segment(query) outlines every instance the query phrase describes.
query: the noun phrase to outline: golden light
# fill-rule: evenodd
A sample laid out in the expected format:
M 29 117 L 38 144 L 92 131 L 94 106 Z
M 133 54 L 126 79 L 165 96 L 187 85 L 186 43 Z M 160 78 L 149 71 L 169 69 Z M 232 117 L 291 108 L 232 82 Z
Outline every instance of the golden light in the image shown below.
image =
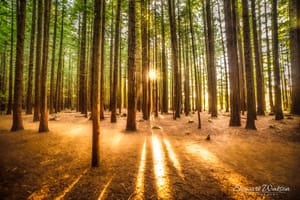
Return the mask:
M 150 70 L 149 72 L 149 76 L 150 80 L 156 80 L 157 77 L 156 72 L 155 70 Z
M 164 138 L 164 142 L 166 146 L 168 155 L 172 162 L 174 167 L 175 167 L 179 176 L 184 179 L 184 175 L 183 175 L 181 166 L 178 160 L 176 155 L 173 150 L 168 140 Z
M 99 198 L 97 199 L 99 200 L 104 199 L 104 195 L 105 195 L 107 189 L 111 183 L 111 182 L 113 178 L 112 176 L 108 182 L 107 182 L 102 191 L 100 194 Z
M 138 173 L 136 184 L 136 189 L 135 194 L 138 195 L 134 198 L 137 199 L 145 199 L 143 198 L 144 190 L 144 175 L 145 169 L 146 153 L 146 140 L 145 140 L 143 145 L 141 157 Z
M 172 199 L 171 193 L 169 185 L 169 181 L 167 175 L 166 176 L 165 166 L 164 153 L 163 153 L 161 144 L 158 139 L 157 136 L 153 135 L 152 136 L 152 145 L 154 168 L 154 172 L 156 180 L 156 185 L 157 189 L 158 199 Z
M 231 167 L 219 160 L 217 156 L 216 156 L 212 153 L 199 145 L 195 144 L 191 144 L 193 145 L 186 145 L 187 151 L 193 154 L 198 154 L 200 157 L 204 162 L 205 166 L 209 169 L 214 169 L 211 173 L 211 174 L 215 179 L 219 181 L 222 187 L 221 189 L 231 197 L 229 198 L 236 199 L 265 199 L 265 197 L 258 194 L 254 192 L 245 190 L 237 191 L 234 189 L 237 187 L 246 188 L 254 184 L 247 179 L 247 178 L 234 171 Z

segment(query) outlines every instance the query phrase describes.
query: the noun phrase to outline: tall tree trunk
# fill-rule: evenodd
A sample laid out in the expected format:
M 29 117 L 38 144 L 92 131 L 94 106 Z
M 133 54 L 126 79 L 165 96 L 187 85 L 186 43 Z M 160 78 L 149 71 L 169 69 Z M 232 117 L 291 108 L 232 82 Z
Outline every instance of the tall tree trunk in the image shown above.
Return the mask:
M 39 121 L 40 119 L 40 111 L 41 85 L 41 76 L 42 54 L 41 50 L 42 52 L 43 26 L 43 0 L 38 0 L 38 11 L 37 28 L 37 32 L 36 51 L 36 56 L 35 79 L 35 95 L 34 112 L 33 121 Z
M 189 45 L 188 37 L 187 28 L 185 28 L 185 35 L 184 33 L 185 38 L 185 42 L 183 42 L 187 45 L 184 47 L 183 48 L 185 53 L 185 57 L 184 74 L 184 96 L 185 94 L 184 103 L 184 111 L 186 116 L 188 116 L 190 112 L 190 83 L 189 85 L 190 77 L 189 79 L 190 71 L 189 53 L 190 46 Z
M 41 80 L 41 111 L 39 128 L 39 132 L 45 132 L 49 131 L 48 126 L 48 119 L 47 98 L 47 77 L 48 57 L 49 37 L 50 20 L 51 6 L 51 0 L 45 0 L 44 11 L 44 25 L 43 52 L 42 59 Z
M 30 51 L 29 59 L 28 76 L 28 82 L 27 91 L 26 108 L 26 114 L 32 114 L 32 95 L 33 77 L 33 69 L 34 51 L 35 33 L 36 27 L 35 23 L 36 19 L 36 0 L 33 0 L 32 3 L 32 17 L 31 22 L 32 20 L 31 26 Z
M 218 15 L 220 22 L 220 28 L 221 40 L 223 56 L 224 68 L 225 72 L 224 70 L 225 82 L 225 112 L 229 112 L 229 102 L 228 85 L 228 78 L 227 63 L 225 45 L 224 40 L 222 22 L 221 24 L 220 4 L 218 7 Z
M 180 95 L 179 91 L 180 83 L 178 59 L 178 54 L 177 35 L 177 31 L 175 17 L 175 8 L 173 0 L 168 0 L 169 21 L 170 27 L 171 35 L 172 63 L 174 76 L 173 85 L 173 98 L 174 104 L 173 102 L 175 112 L 173 118 L 175 119 L 180 117 Z
M 249 13 L 248 8 L 248 0 L 242 0 L 243 20 L 244 45 L 244 55 L 245 61 L 246 77 L 247 97 L 247 114 L 246 129 L 256 129 L 255 124 L 256 113 L 255 110 L 255 102 L 253 72 L 252 52 L 252 48 L 248 48 L 251 46 L 250 33 Z
M 58 0 L 56 0 L 55 3 L 55 8 L 54 25 L 53 31 L 52 49 L 52 55 L 51 68 L 50 83 L 50 87 L 49 104 L 49 112 L 51 115 L 54 111 L 54 96 L 55 98 L 54 90 L 54 83 L 55 65 L 55 59 L 56 44 L 57 26 L 58 8 Z
M 141 15 L 142 13 L 141 20 L 141 29 L 142 57 L 142 84 L 143 94 L 142 105 L 143 119 L 148 121 L 150 114 L 149 106 L 150 102 L 150 98 L 149 91 L 150 90 L 149 85 L 149 72 L 148 65 L 149 67 L 148 61 L 149 63 L 148 54 L 148 39 L 147 28 L 148 24 L 147 13 L 147 0 L 142 0 L 141 3 Z
M 128 112 L 127 119 L 126 130 L 132 131 L 136 131 L 136 92 L 135 88 L 136 84 L 135 77 L 135 57 L 136 39 L 135 35 L 136 17 L 135 0 L 129 0 L 128 7 L 129 18 L 128 19 Z
M 92 92 L 93 90 L 92 95 L 92 118 L 93 122 L 92 135 L 92 159 L 91 163 L 92 167 L 96 167 L 100 165 L 99 164 L 100 158 L 99 160 L 100 150 L 99 144 L 100 136 L 100 84 L 99 86 L 100 80 L 100 44 L 101 36 L 100 32 L 101 20 L 101 15 L 103 15 L 101 12 L 101 6 L 102 0 L 94 0 L 94 13 L 95 19 L 94 17 L 93 38 L 93 47 L 91 64 L 92 70 Z
M 14 44 L 13 46 L 14 40 L 14 8 L 14 4 L 13 6 L 14 1 L 11 1 L 11 21 L 10 44 L 10 60 L 9 77 L 9 90 L 8 103 L 6 115 L 10 115 L 12 110 L 13 92 L 13 52 Z
M 271 62 L 269 38 L 269 27 L 267 26 L 268 22 L 267 11 L 267 0 L 265 0 L 264 4 L 265 14 L 265 23 L 266 29 L 265 27 L 266 33 L 266 39 L 267 57 L 267 62 L 268 80 L 268 87 L 270 110 L 273 114 L 274 112 L 273 94 L 272 79 L 272 75 Z
M 290 18 L 291 22 L 290 27 L 290 34 L 291 42 L 290 40 L 291 56 L 291 61 L 292 81 L 292 98 L 291 113 L 300 115 L 300 61 L 300 10 L 300 2 L 296 0 L 290 0 Z
M 81 34 L 80 54 L 80 81 L 79 102 L 80 112 L 83 114 L 87 115 L 87 76 L 86 57 L 86 36 L 87 12 L 87 0 L 82 0 L 83 2 L 83 14 Z
M 112 99 L 113 83 L 113 54 L 114 40 L 113 42 L 114 34 L 114 28 L 113 30 L 114 24 L 114 6 L 114 0 L 111 0 L 112 14 L 110 28 L 111 26 L 110 33 L 110 65 L 109 82 L 110 80 L 109 89 L 110 89 L 109 94 L 110 101 L 109 108 L 110 112 L 112 109 Z
M 272 25 L 273 29 L 272 33 L 273 37 L 273 63 L 274 67 L 275 85 L 275 109 L 274 107 L 275 113 L 275 120 L 280 120 L 284 118 L 282 110 L 281 90 L 280 87 L 281 86 L 280 79 L 280 73 L 279 60 L 278 33 L 277 11 L 277 0 L 272 0 Z
M 208 50 L 207 55 L 208 55 L 207 59 L 208 83 L 209 88 L 208 91 L 208 97 L 209 97 L 208 101 L 211 114 L 212 117 L 217 117 L 218 113 L 217 104 L 217 93 L 216 74 L 215 57 L 214 36 L 214 32 L 212 24 L 213 19 L 211 9 L 210 0 L 206 0 L 206 12 L 207 30 L 208 46 Z
M 261 59 L 261 55 L 258 38 L 257 27 L 256 19 L 255 4 L 255 0 L 251 0 L 252 21 L 253 33 L 254 49 L 255 57 L 256 77 L 256 86 L 257 96 L 256 94 L 257 100 L 257 115 L 262 115 L 266 114 L 264 112 L 265 105 L 264 107 L 265 102 L 264 85 L 264 80 L 262 66 Z
M 162 62 L 162 110 L 161 108 L 162 113 L 168 113 L 168 70 L 166 61 L 166 57 L 165 38 L 165 34 L 164 9 L 164 2 L 165 1 L 161 0 L 161 25 L 162 49 L 161 48 L 162 54 L 162 58 L 161 56 Z
M 102 17 L 101 20 L 101 42 L 100 51 L 101 53 L 100 68 L 101 71 L 100 76 L 101 74 L 100 79 L 101 83 L 100 84 L 100 120 L 103 120 L 104 118 L 104 101 L 105 97 L 104 88 L 104 53 L 105 35 L 105 14 L 104 13 Z M 105 8 L 106 4 L 105 1 L 103 1 L 102 6 L 102 11 L 100 12 L 105 13 Z
M 119 49 L 119 44 L 120 24 L 120 20 L 121 0 L 118 0 L 117 3 L 116 21 L 115 26 L 115 35 L 114 58 L 114 62 L 113 79 L 113 83 L 112 88 L 113 86 L 112 97 L 112 105 L 111 110 L 112 108 L 111 117 L 111 122 L 113 123 L 117 122 L 116 113 L 117 105 L 117 101 L 116 97 L 117 95 L 118 77 L 118 73 Z
M 61 99 L 62 95 L 61 95 L 63 87 L 62 88 L 63 70 L 64 57 L 63 54 L 63 46 L 64 28 L 64 5 L 62 5 L 62 9 L 61 24 L 60 40 L 59 49 L 59 54 L 57 72 L 56 86 L 55 103 L 55 112 L 60 112 L 62 108 Z
M 16 54 L 16 61 L 15 80 L 13 109 L 13 122 L 11 130 L 12 131 L 24 130 L 23 124 L 22 113 L 22 109 L 23 87 L 23 79 L 24 57 L 24 41 L 25 33 L 26 11 L 26 0 L 17 0 L 17 8 L 16 12 L 17 16 L 17 33 Z
M 235 0 L 224 0 L 225 23 L 226 32 L 227 40 L 227 46 L 229 70 L 230 86 L 230 121 L 229 125 L 232 126 L 240 126 L 241 124 L 240 109 L 240 96 L 239 73 L 238 62 L 237 49 L 237 45 L 236 18 L 236 9 Z

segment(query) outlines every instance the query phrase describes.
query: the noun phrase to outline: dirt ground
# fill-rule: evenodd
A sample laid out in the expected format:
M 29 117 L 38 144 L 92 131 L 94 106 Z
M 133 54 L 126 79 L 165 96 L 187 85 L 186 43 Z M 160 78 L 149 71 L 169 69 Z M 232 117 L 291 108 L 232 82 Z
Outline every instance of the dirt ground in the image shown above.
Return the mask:
M 275 121 L 273 116 L 258 117 L 256 123 L 257 131 L 244 130 L 246 116 L 242 116 L 242 127 L 229 127 L 229 113 L 219 113 L 219 118 L 212 118 L 205 112 L 201 113 L 202 129 L 197 129 L 197 115 L 184 116 L 174 121 L 171 114 L 166 114 L 153 117 L 148 121 L 141 120 L 141 113 L 137 117 L 138 131 L 134 133 L 125 131 L 126 117 L 118 117 L 118 123 L 110 124 L 110 113 L 105 113 L 106 119 L 101 122 L 100 167 L 91 169 L 91 122 L 79 113 L 73 112 L 65 112 L 57 114 L 57 120 L 49 121 L 50 133 L 37 133 L 39 123 L 32 121 L 32 115 L 24 115 L 24 131 L 10 132 L 11 124 L 11 116 L 0 115 L 0 199 L 132 199 L 300 199 L 300 116 L 290 116 L 281 121 Z M 205 140 L 209 133 L 211 140 Z

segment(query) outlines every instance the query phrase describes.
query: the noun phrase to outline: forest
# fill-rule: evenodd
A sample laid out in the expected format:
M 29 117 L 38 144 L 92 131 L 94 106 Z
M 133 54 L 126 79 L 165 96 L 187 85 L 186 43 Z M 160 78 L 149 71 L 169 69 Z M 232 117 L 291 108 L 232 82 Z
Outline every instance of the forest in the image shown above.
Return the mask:
M 300 194 L 300 0 L 101 0 L 0 0 L 0 199 L 298 199 Z

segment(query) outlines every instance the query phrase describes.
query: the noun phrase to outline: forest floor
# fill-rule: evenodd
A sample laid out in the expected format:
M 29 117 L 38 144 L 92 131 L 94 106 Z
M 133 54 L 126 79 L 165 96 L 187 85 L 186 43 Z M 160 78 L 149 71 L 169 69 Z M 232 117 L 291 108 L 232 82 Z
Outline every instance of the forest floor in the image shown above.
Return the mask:
M 72 112 L 57 113 L 57 120 L 49 121 L 50 133 L 37 133 L 39 122 L 32 122 L 32 115 L 23 115 L 25 131 L 9 132 L 12 123 L 11 116 L 0 115 L 0 199 L 153 199 L 299 199 L 300 195 L 300 116 L 291 116 L 279 121 L 275 121 L 273 116 L 259 116 L 256 122 L 257 131 L 245 130 L 245 116 L 242 116 L 242 127 L 229 127 L 229 113 L 219 113 L 219 118 L 210 118 L 207 112 L 201 113 L 202 129 L 197 129 L 197 115 L 184 116 L 174 121 L 171 114 L 160 115 L 148 121 L 141 120 L 141 113 L 137 117 L 138 132 L 134 133 L 125 131 L 126 117 L 118 117 L 118 123 L 110 124 L 110 113 L 105 113 L 106 119 L 101 122 L 100 161 L 100 167 L 91 169 L 91 143 L 92 129 L 91 122 L 80 113 Z M 211 140 L 205 140 L 209 133 Z

